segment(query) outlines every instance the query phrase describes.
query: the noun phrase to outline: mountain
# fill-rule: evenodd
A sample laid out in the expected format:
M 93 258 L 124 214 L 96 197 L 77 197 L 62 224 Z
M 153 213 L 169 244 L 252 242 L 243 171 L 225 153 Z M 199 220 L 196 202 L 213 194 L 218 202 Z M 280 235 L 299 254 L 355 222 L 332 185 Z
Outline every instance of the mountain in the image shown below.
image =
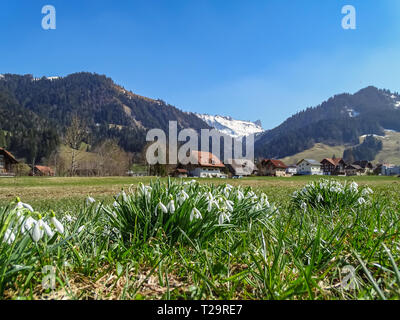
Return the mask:
M 103 75 L 82 72 L 69 75 L 65 77 L 35 78 L 31 75 L 19 75 L 5 74 L 0 77 L 0 143 L 14 153 L 17 157 L 24 158 L 29 162 L 34 159 L 38 161 L 49 156 L 50 152 L 60 143 L 67 127 L 70 125 L 72 117 L 77 116 L 85 125 L 88 134 L 85 142 L 94 147 L 106 139 L 116 139 L 121 147 L 127 152 L 141 152 L 146 144 L 145 137 L 147 129 L 159 128 L 167 132 L 170 119 L 178 122 L 178 130 L 189 127 L 198 130 L 204 128 L 210 128 L 207 124 L 193 113 L 184 112 L 160 100 L 156 100 L 144 97 L 131 92 L 116 84 L 109 78 Z
M 351 146 L 358 145 L 360 136 L 365 135 L 374 135 L 383 136 L 386 130 L 400 131 L 400 94 L 370 86 L 352 94 L 347 93 L 336 95 L 316 107 L 309 108 L 294 115 L 277 127 L 264 133 L 256 140 L 255 147 L 256 156 L 270 158 L 283 158 L 292 156 L 314 147 L 315 144 L 323 144 L 331 147 L 338 146 Z
M 223 133 L 232 137 L 237 138 L 247 136 L 251 134 L 258 134 L 264 132 L 264 130 L 261 125 L 260 119 L 255 122 L 235 120 L 230 117 L 219 116 L 219 115 L 214 116 L 206 114 L 196 114 L 199 118 L 207 123 L 210 127 L 214 128 Z

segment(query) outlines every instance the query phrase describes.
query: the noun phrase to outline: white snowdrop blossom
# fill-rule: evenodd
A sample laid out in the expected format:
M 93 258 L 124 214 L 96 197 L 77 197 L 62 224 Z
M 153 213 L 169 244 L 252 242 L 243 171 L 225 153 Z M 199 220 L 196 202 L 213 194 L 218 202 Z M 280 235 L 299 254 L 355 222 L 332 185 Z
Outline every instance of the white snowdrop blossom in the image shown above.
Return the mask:
M 7 242 L 7 244 L 11 245 L 15 240 L 15 235 L 13 231 L 9 229 L 8 228 L 5 232 L 4 239 L 3 237 L 3 242 Z
M 70 215 L 65 215 L 63 219 L 64 220 L 65 220 L 70 223 L 76 220 Z
M 358 191 L 358 185 L 357 183 L 353 181 L 350 185 L 350 187 L 349 187 L 352 192 L 354 192 Z
M 175 204 L 173 199 L 171 199 L 168 204 L 167 207 L 168 212 L 173 213 L 175 212 Z
M 64 232 L 64 227 L 61 223 L 55 216 L 55 215 L 54 211 L 51 211 L 51 216 L 50 220 L 53 225 L 60 234 L 63 234 Z
M 89 206 L 97 201 L 93 198 L 89 196 L 88 196 L 86 200 L 86 205 Z
M 52 238 L 54 236 L 54 232 L 51 229 L 49 225 L 45 222 L 43 222 L 42 225 L 45 232 L 49 238 Z
M 229 212 L 223 211 L 221 211 L 219 215 L 218 220 L 219 225 L 221 225 L 225 223 L 225 221 L 231 222 L 230 221 L 230 216 Z
M 16 200 L 17 203 L 16 208 L 19 209 L 27 209 L 29 211 L 33 213 L 34 211 L 31 205 L 30 205 L 26 203 L 21 202 L 20 198 L 18 196 Z
M 362 197 L 361 197 L 357 200 L 360 206 L 361 205 L 362 205 L 366 203 L 366 200 Z
M 27 232 L 31 231 L 36 223 L 36 220 L 29 216 L 24 222 L 21 226 L 21 232 L 23 235 L 26 231 Z
M 160 201 L 157 205 L 155 209 L 155 213 L 156 217 L 158 215 L 158 211 L 161 210 L 162 212 L 166 214 L 167 212 L 168 214 L 168 210 L 166 206 Z
M 228 211 L 233 212 L 234 208 L 233 210 L 233 205 L 234 205 L 233 201 L 229 200 L 226 200 L 225 203 L 225 205 Z
M 362 195 L 365 196 L 370 195 L 368 194 L 373 194 L 373 190 L 371 188 L 367 187 L 362 190 Z
M 178 203 L 181 206 L 188 198 L 189 200 L 189 197 L 187 193 L 183 190 L 182 189 L 178 195 L 177 199 Z
M 39 218 L 35 223 L 30 233 L 32 238 L 34 242 L 37 242 L 43 237 L 44 233 L 43 226 L 43 222 L 41 217 L 39 214 Z
M 243 199 L 244 197 L 243 193 L 239 190 L 237 190 L 237 198 L 239 201 Z
M 125 202 L 127 202 L 128 198 L 127 200 L 127 196 L 126 193 L 122 190 L 121 192 L 117 194 L 116 199 L 117 201 L 121 196 L 123 200 Z
M 303 209 L 306 213 L 307 209 L 307 204 L 304 202 L 302 202 L 301 205 L 301 209 Z
M 191 212 L 190 217 L 190 221 L 193 221 L 193 219 L 202 219 L 202 216 L 200 212 L 197 208 L 193 208 L 193 210 Z

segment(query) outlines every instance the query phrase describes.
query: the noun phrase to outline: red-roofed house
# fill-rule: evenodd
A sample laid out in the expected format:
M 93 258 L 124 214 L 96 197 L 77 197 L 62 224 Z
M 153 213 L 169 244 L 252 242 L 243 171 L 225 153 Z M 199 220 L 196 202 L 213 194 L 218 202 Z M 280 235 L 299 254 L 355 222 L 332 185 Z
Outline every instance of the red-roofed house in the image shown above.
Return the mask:
M 191 176 L 205 178 L 219 177 L 220 178 L 226 178 L 226 174 L 222 173 L 221 170 L 225 169 L 225 165 L 221 162 L 219 158 L 209 152 L 197 151 L 192 151 L 191 156 L 191 164 L 188 165 L 188 170 Z
M 285 163 L 284 164 L 281 160 L 271 159 L 264 159 L 261 163 L 261 173 L 262 175 L 279 177 L 286 176 L 286 171 L 287 167 Z
M 55 176 L 54 170 L 52 168 L 45 166 L 36 165 L 34 168 L 33 173 L 36 176 Z
M 14 175 L 14 165 L 18 164 L 18 162 L 12 154 L 6 150 L 2 148 L 0 148 L 0 175 L 8 176 L 9 175 Z

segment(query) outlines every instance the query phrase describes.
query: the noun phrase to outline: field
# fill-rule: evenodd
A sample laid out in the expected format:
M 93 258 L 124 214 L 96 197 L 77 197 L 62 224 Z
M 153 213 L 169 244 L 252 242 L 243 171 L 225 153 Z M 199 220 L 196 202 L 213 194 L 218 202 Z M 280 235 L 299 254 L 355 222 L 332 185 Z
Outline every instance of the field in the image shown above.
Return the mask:
M 53 178 L 20 177 L 0 179 L 0 239 L 5 239 L 0 244 L 0 298 L 5 299 L 314 299 L 398 299 L 400 295 L 399 252 L 400 179 L 392 177 L 369 177 L 339 178 L 321 183 L 320 177 L 271 178 L 265 177 L 234 180 L 205 179 L 197 181 L 123 177 L 95 178 Z M 22 217 L 42 224 L 22 233 Z M 22 206 L 26 203 L 34 207 L 34 213 Z M 44 228 L 43 224 L 52 228 L 51 232 Z M 49 289 L 43 279 L 52 284 Z M 14 200 L 20 196 L 20 205 Z M 62 231 L 55 220 L 63 225 Z

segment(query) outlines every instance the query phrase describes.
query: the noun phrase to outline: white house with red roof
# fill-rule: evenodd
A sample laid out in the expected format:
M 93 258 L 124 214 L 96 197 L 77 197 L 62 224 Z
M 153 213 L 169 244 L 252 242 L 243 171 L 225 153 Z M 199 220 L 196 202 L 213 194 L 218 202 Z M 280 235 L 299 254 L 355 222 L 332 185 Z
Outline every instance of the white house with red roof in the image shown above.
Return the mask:
M 221 162 L 219 158 L 209 152 L 199 151 L 192 151 L 191 156 L 191 164 L 188 165 L 187 168 L 191 176 L 195 177 L 206 178 L 225 178 L 228 176 L 221 170 L 225 170 L 225 165 Z

